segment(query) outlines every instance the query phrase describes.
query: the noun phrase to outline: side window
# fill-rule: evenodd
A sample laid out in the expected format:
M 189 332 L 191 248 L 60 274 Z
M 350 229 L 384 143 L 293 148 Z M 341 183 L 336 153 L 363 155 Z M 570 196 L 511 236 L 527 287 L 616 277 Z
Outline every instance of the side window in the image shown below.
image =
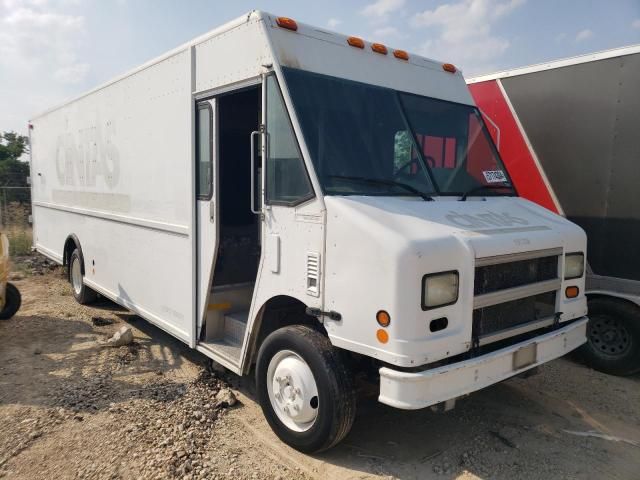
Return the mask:
M 210 199 L 212 195 L 212 172 L 213 168 L 212 149 L 212 110 L 210 104 L 208 102 L 198 105 L 197 116 L 197 132 L 196 136 L 197 148 L 196 156 L 197 168 L 196 193 L 198 198 L 203 199 Z
M 266 193 L 266 202 L 270 204 L 278 204 L 293 205 L 312 197 L 313 192 L 295 137 L 275 76 L 268 76 L 266 81 L 267 95 L 267 110 L 266 114 L 267 130 Z

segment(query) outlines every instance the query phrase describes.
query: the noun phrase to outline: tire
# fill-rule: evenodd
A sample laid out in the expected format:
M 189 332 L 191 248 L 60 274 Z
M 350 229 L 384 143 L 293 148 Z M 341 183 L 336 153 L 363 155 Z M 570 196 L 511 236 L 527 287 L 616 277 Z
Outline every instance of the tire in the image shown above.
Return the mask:
M 21 295 L 18 289 L 11 283 L 7 283 L 5 293 L 5 304 L 2 310 L 0 310 L 0 320 L 5 320 L 9 319 L 14 316 L 19 309 L 21 305 Z
M 97 293 L 85 285 L 83 281 L 84 276 L 82 272 L 83 270 L 83 261 L 79 250 L 76 248 L 71 255 L 69 261 L 68 273 L 73 295 L 77 302 L 83 305 L 89 304 L 93 302 L 97 299 Z
M 264 414 L 273 431 L 283 442 L 304 453 L 311 453 L 329 449 L 341 441 L 351 429 L 355 417 L 356 399 L 353 380 L 338 350 L 333 348 L 327 337 L 308 326 L 295 325 L 279 329 L 269 335 L 262 344 L 258 354 L 256 370 L 257 395 Z M 289 407 L 289 414 L 284 411 Z
M 640 309 L 634 305 L 621 301 L 608 298 L 595 298 L 588 301 L 589 319 L 587 327 L 587 343 L 580 347 L 579 355 L 583 361 L 593 368 L 608 374 L 623 376 L 630 375 L 640 371 Z

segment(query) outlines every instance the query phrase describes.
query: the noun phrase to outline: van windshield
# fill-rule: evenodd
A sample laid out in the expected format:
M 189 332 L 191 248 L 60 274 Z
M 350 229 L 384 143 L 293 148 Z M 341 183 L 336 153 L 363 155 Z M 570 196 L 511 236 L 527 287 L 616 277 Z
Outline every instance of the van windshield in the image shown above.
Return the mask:
M 326 195 L 376 195 L 421 196 L 426 199 L 431 195 L 515 195 L 512 184 L 491 140 L 477 107 L 400 92 L 390 89 L 290 68 L 283 68 L 284 75 L 315 170 Z

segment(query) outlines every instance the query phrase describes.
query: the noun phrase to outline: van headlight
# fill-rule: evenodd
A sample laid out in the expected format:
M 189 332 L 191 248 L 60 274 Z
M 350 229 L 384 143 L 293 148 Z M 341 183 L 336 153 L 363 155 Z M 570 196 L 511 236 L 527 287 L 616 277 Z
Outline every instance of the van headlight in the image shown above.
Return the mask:
M 446 272 L 424 275 L 422 281 L 422 309 L 427 310 L 452 304 L 456 302 L 458 298 L 459 284 L 459 276 L 457 271 Z
M 565 255 L 564 272 L 564 279 L 567 280 L 579 278 L 583 276 L 584 272 L 584 253 L 580 252 L 570 253 Z

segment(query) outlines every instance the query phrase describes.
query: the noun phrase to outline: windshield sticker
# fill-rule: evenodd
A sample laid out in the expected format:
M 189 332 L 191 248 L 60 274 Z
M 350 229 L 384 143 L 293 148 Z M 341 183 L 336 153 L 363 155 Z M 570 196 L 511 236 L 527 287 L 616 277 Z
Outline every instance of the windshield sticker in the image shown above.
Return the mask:
M 485 178 L 488 183 L 500 183 L 507 182 L 507 179 L 503 171 L 499 170 L 491 170 L 487 171 L 482 172 Z

